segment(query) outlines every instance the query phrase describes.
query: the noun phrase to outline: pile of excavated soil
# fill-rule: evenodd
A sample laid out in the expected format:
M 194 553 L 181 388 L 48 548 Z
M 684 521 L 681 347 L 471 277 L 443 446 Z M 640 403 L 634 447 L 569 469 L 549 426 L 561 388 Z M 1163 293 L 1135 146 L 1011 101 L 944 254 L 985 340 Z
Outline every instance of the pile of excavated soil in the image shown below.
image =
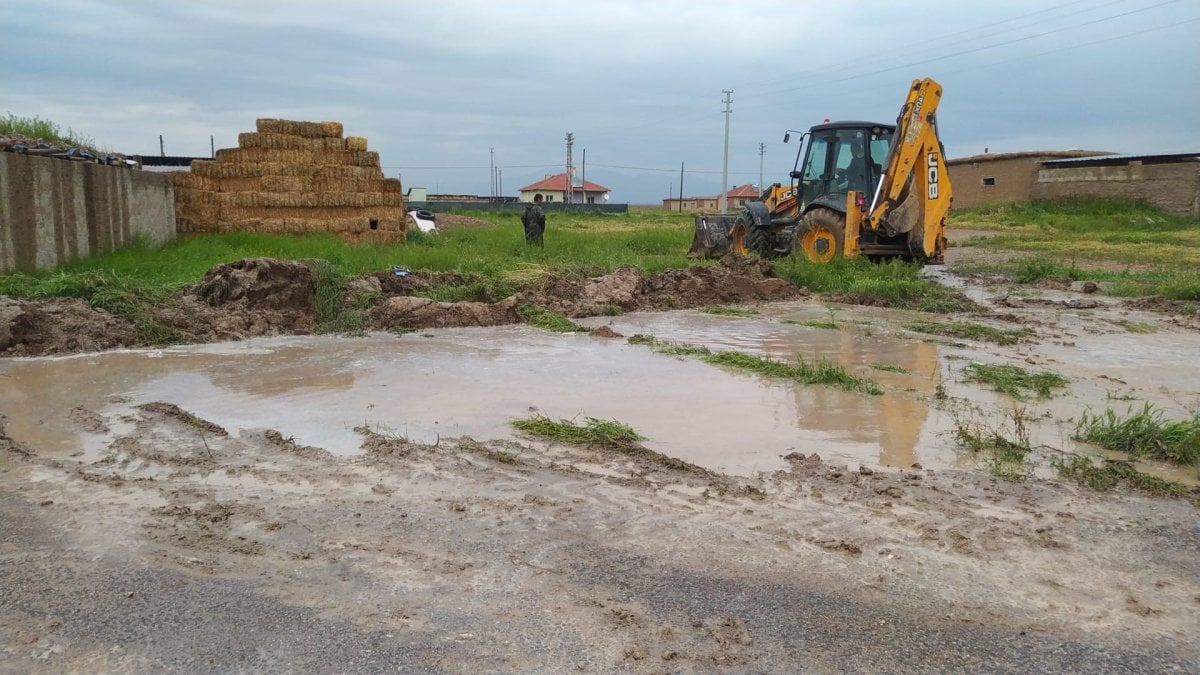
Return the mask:
M 791 299 L 808 296 L 807 291 L 770 276 L 770 263 L 729 258 L 716 265 L 669 270 L 648 276 L 631 266 L 594 278 L 554 275 L 520 290 L 516 295 L 498 302 L 439 302 L 418 296 L 434 286 L 468 286 L 481 278 L 453 273 L 374 274 L 355 281 L 353 288 L 375 291 L 380 296 L 366 314 L 368 328 L 381 330 L 504 325 L 522 322 L 519 304 L 537 305 L 573 317 L 643 310 L 661 310 Z M 160 339 L 181 343 L 241 339 L 258 336 L 311 333 L 318 275 L 305 263 L 270 259 L 245 259 L 212 268 L 199 283 L 149 311 L 149 316 Z M 132 320 L 97 309 L 80 300 L 17 300 L 0 297 L 0 354 L 26 356 L 101 350 L 147 344 L 145 325 L 138 327 Z

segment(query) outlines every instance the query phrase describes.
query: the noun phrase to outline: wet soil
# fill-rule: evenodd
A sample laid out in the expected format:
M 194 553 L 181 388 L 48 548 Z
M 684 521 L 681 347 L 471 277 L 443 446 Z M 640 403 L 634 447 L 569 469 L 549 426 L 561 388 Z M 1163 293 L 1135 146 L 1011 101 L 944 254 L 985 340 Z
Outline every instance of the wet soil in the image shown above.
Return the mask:
M 237 335 L 241 341 L 0 361 L 0 647 L 6 669 L 23 672 L 275 670 L 586 671 L 1193 671 L 1200 665 L 1200 534 L 1194 502 L 1127 492 L 1096 493 L 1040 470 L 1021 482 L 1004 481 L 956 450 L 948 433 L 959 404 L 992 421 L 1025 406 L 1040 460 L 1073 447 L 1069 434 L 1080 409 L 1152 401 L 1174 415 L 1195 405 L 1200 372 L 1178 356 L 1200 350 L 1200 335 L 1162 316 L 1068 288 L 1012 289 L 959 280 L 961 291 L 992 310 L 970 321 L 1034 332 L 1015 346 L 931 338 L 907 327 L 928 314 L 826 303 L 781 288 L 765 271 L 714 265 L 700 273 L 646 277 L 624 269 L 599 280 L 554 279 L 522 296 L 576 317 L 594 334 L 553 334 L 512 322 L 357 337 L 301 336 L 304 292 L 283 303 L 255 295 L 253 279 L 305 274 L 266 262 L 216 273 L 207 296 L 191 293 L 197 315 Z M 826 359 L 881 382 L 882 397 L 771 381 L 625 342 L 635 334 L 777 358 Z M 533 414 L 568 420 L 618 419 L 648 437 L 635 448 L 581 447 L 532 439 L 513 432 L 508 421 Z M 1071 383 L 1063 397 L 1018 402 L 962 380 L 961 369 L 970 362 L 1010 363 L 1062 373 Z M 758 314 L 744 317 L 642 310 L 738 303 L 705 295 L 729 273 Z M 443 279 L 378 279 L 383 306 L 413 302 L 413 288 Z M 613 317 L 597 311 L 603 301 L 627 310 Z

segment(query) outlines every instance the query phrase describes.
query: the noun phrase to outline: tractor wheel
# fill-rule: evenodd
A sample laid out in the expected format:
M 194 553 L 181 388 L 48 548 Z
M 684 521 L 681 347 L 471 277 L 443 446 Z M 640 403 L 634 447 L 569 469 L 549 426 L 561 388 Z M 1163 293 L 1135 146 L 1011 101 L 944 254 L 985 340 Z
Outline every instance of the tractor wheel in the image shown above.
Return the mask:
M 729 235 L 730 251 L 738 257 L 746 257 L 751 251 L 749 245 L 751 241 L 753 221 L 747 213 L 743 212 L 737 216 Z
M 774 250 L 772 234 L 766 229 L 758 227 L 750 228 L 747 240 L 747 245 L 749 249 L 765 259 L 776 258 L 779 254 Z
M 843 256 L 845 251 L 844 240 L 844 216 L 830 209 L 816 208 L 805 215 L 796 228 L 794 239 L 794 254 L 801 256 L 809 262 L 825 264 Z

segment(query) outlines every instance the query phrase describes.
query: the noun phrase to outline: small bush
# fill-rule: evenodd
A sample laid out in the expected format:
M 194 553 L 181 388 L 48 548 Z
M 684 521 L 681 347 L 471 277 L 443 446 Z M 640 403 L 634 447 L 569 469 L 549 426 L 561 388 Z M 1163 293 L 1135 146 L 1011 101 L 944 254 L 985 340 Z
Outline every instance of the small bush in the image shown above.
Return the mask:
M 1075 428 L 1074 439 L 1094 444 L 1109 450 L 1124 452 L 1136 457 L 1146 456 L 1182 465 L 1200 465 L 1200 413 L 1194 414 L 1189 420 L 1167 420 L 1162 410 L 1147 402 L 1140 411 L 1128 410 L 1125 416 L 1120 416 L 1110 408 L 1099 414 L 1085 410 Z

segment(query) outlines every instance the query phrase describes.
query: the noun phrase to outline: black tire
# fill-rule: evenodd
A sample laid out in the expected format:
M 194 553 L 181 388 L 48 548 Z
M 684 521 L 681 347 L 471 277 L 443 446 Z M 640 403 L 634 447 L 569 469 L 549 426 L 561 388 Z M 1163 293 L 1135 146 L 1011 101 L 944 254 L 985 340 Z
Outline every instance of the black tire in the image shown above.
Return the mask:
M 747 238 L 747 248 L 761 257 L 766 259 L 778 257 L 779 253 L 774 249 L 774 238 L 768 229 L 751 225 Z
M 829 263 L 838 258 L 844 257 L 845 251 L 844 235 L 845 221 L 844 215 L 830 209 L 816 208 L 804 215 L 796 228 L 793 241 L 793 249 L 794 255 L 800 256 L 809 262 L 821 264 Z

